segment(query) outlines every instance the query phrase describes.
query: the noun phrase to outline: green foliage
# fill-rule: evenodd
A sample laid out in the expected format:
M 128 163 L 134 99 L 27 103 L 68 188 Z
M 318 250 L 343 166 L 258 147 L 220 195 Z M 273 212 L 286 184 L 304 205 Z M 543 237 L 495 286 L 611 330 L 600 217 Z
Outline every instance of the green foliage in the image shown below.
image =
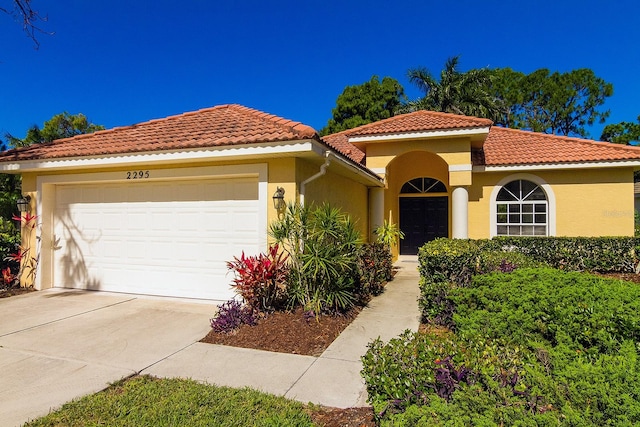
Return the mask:
M 381 294 L 384 288 L 384 284 L 392 279 L 392 255 L 388 246 L 381 243 L 372 243 L 370 244 L 363 244 L 359 247 L 358 252 L 357 266 L 359 279 L 359 285 L 358 292 L 360 299 L 360 303 L 366 303 L 373 296 Z
M 506 406 L 519 407 L 522 411 L 515 411 L 519 417 L 524 418 L 529 397 L 527 391 L 526 366 L 528 362 L 519 348 L 506 346 L 496 341 L 475 340 L 462 340 L 452 334 L 443 335 L 406 332 L 385 344 L 378 339 L 369 344 L 369 349 L 362 359 L 363 365 L 362 374 L 367 385 L 367 391 L 374 409 L 386 420 L 414 419 L 418 412 L 422 414 L 422 408 L 439 407 L 444 410 L 426 415 L 434 421 L 452 421 L 448 416 L 464 413 L 462 420 L 469 420 L 464 425 L 472 425 L 471 420 L 476 421 L 484 418 L 497 423 L 512 411 L 504 411 Z M 405 420 L 398 425 L 412 425 Z M 407 411 L 403 416 L 395 415 Z M 392 422 L 387 425 L 397 425 Z
M 74 115 L 64 112 L 54 116 L 49 120 L 45 122 L 42 130 L 36 125 L 32 126 L 27 132 L 25 138 L 20 139 L 9 134 L 5 135 L 10 144 L 15 147 L 23 147 L 38 143 L 49 143 L 55 140 L 65 138 L 71 137 L 82 134 L 92 133 L 104 129 L 104 126 L 94 124 L 89 122 L 86 116 L 81 113 Z
M 325 204 L 313 209 L 294 204 L 289 204 L 284 216 L 270 225 L 270 234 L 290 256 L 291 270 L 289 276 L 289 296 L 291 303 L 303 305 L 307 310 L 313 310 L 316 314 L 326 311 L 341 311 L 351 308 L 355 303 L 358 290 L 357 265 L 357 253 L 360 237 L 349 217 L 337 209 Z
M 474 240 L 452 239 L 440 238 L 431 241 L 422 246 L 419 250 L 418 256 L 419 262 L 419 271 L 422 278 L 430 282 L 453 282 L 463 286 L 469 283 L 473 274 L 479 267 L 479 256 L 482 248 Z
M 377 242 L 385 245 L 391 248 L 395 247 L 398 243 L 398 239 L 404 239 L 405 235 L 399 228 L 397 224 L 389 222 L 386 220 L 384 220 L 382 225 L 377 227 L 374 232 L 376 234 Z
M 404 104 L 398 112 L 408 112 L 420 110 L 428 110 L 482 117 L 493 119 L 499 115 L 500 107 L 495 97 L 490 94 L 488 89 L 491 81 L 491 72 L 487 69 L 473 69 L 463 73 L 458 70 L 459 56 L 455 56 L 447 60 L 438 80 L 426 69 L 422 67 L 408 70 L 408 78 L 424 95 L 421 99 Z
M 465 335 L 479 335 L 491 338 L 502 338 L 519 345 L 564 346 L 572 350 L 592 354 L 617 352 L 625 339 L 640 342 L 640 288 L 632 283 L 575 272 L 563 272 L 555 269 L 541 268 L 537 269 L 519 269 L 510 274 L 493 274 L 475 276 L 471 287 L 451 289 L 450 296 L 456 307 L 454 321 L 457 331 Z
M 636 261 L 635 247 L 636 243 L 635 238 L 629 237 L 497 237 L 484 244 L 487 248 L 502 249 L 521 252 L 537 261 L 552 267 L 565 270 L 576 271 L 619 272 L 632 272 Z
M 610 124 L 604 127 L 603 131 L 600 137 L 601 140 L 616 143 L 630 145 L 631 143 L 640 144 L 640 115 L 637 119 L 638 123 L 628 122 L 622 122 L 615 124 Z
M 61 426 L 111 426 L 116 427 L 159 426 L 313 426 L 301 403 L 249 389 L 235 389 L 204 384 L 192 380 L 178 379 L 158 379 L 142 375 L 113 385 L 106 390 L 66 404 L 61 408 L 43 417 L 25 424 L 30 427 Z
M 347 86 L 337 98 L 336 106 L 332 111 L 333 117 L 328 122 L 327 126 L 319 132 L 324 135 L 335 133 L 380 120 L 393 116 L 395 110 L 405 98 L 404 90 L 398 81 L 390 77 L 384 77 L 380 83 L 379 77 L 374 75 L 369 81 L 359 85 Z
M 640 344 L 640 289 L 635 284 L 573 272 L 539 268 L 475 276 L 468 287 L 451 286 L 449 298 L 455 305 L 455 333 L 428 334 L 407 332 L 385 345 L 377 339 L 363 358 L 363 373 L 371 401 L 381 418 L 381 425 L 406 426 L 418 425 L 453 426 L 479 425 L 566 426 L 638 425 L 640 421 Z M 452 394 L 441 393 L 447 382 L 438 380 L 444 374 Z M 442 360 L 450 360 L 444 373 Z
M 528 129 L 533 131 L 571 136 L 587 137 L 588 133 L 585 127 L 604 122 L 609 115 L 609 111 L 599 111 L 605 100 L 613 94 L 613 86 L 597 76 L 589 69 L 579 69 L 564 73 L 555 72 L 551 73 L 548 69 L 539 69 L 527 75 L 508 68 L 491 70 L 492 77 L 486 90 L 502 102 L 502 114 L 493 120 L 496 124 L 513 128 Z

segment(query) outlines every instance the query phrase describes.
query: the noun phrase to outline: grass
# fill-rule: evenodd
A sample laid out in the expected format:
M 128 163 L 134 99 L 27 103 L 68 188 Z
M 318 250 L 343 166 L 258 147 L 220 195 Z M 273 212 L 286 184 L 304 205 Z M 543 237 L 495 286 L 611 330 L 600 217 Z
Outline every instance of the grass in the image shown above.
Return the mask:
M 248 389 L 238 389 L 208 385 L 191 380 L 177 379 L 159 379 L 148 376 L 138 376 L 114 384 L 106 390 L 66 404 L 61 409 L 24 425 L 29 427 L 40 426 L 128 426 L 209 426 L 213 425 L 254 426 L 313 426 L 311 420 L 300 403 Z

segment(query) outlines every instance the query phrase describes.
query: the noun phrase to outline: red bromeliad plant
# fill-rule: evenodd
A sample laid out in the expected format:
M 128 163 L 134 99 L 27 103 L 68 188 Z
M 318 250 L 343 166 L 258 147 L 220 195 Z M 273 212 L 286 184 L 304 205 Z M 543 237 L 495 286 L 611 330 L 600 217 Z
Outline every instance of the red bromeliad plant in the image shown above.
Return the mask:
M 270 246 L 266 254 L 262 253 L 256 256 L 246 256 L 243 252 L 240 258 L 234 257 L 233 261 L 228 262 L 227 266 L 235 275 L 233 286 L 235 290 L 244 300 L 247 305 L 254 310 L 263 311 L 272 311 L 286 302 L 286 281 L 288 272 L 287 255 L 279 251 L 278 244 Z

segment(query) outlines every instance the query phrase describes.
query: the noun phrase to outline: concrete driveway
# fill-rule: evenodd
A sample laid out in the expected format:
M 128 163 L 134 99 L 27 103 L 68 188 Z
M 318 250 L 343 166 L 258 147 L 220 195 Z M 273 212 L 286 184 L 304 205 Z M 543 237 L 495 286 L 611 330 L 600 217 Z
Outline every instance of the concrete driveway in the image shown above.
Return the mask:
M 139 372 L 172 355 L 199 340 L 210 330 L 209 319 L 214 314 L 215 302 L 189 302 L 184 300 L 151 298 L 141 296 L 84 291 L 53 289 L 0 300 L 0 417 L 3 426 L 18 425 L 45 414 L 72 399 L 104 389 L 110 383 Z

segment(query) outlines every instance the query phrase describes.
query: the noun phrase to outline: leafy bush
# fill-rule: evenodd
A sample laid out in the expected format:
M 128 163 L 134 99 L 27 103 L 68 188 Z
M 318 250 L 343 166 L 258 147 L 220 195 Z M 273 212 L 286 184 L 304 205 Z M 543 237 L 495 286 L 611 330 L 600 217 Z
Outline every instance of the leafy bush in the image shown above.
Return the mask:
M 233 261 L 227 263 L 229 270 L 233 271 L 235 275 L 232 286 L 252 310 L 271 311 L 281 306 L 286 300 L 286 284 L 288 269 L 286 262 L 287 256 L 279 251 L 279 245 L 274 245 L 269 247 L 267 254 L 260 254 L 256 256 L 245 256 L 244 251 L 240 258 L 234 257 Z
M 632 237 L 497 237 L 489 241 L 483 241 L 482 245 L 486 248 L 515 250 L 551 267 L 564 270 L 575 271 L 620 272 L 632 272 L 637 261 L 635 252 L 636 240 Z
M 370 344 L 367 353 L 362 357 L 363 369 L 362 373 L 367 385 L 367 390 L 375 410 L 382 416 L 402 412 L 412 405 L 428 405 L 434 402 L 449 402 L 454 405 L 459 400 L 461 395 L 476 395 L 483 394 L 492 404 L 509 402 L 510 405 L 525 406 L 528 398 L 527 387 L 523 374 L 525 365 L 519 348 L 509 348 L 496 342 L 461 340 L 454 335 L 444 335 L 413 333 L 406 330 L 403 334 L 385 344 L 378 339 Z
M 218 311 L 214 317 L 210 321 L 212 329 L 218 333 L 229 333 L 241 326 L 242 324 L 255 325 L 257 321 L 257 319 L 252 310 L 248 307 L 235 300 L 230 300 L 218 306 Z
M 381 425 L 477 425 L 570 426 L 639 425 L 640 419 L 640 288 L 635 284 L 578 273 L 542 268 L 475 276 L 469 287 L 452 286 L 447 299 L 455 304 L 455 333 L 440 335 L 407 332 L 385 345 L 378 340 L 372 343 L 363 359 L 363 372 L 371 402 L 382 418 Z
M 432 282 L 437 282 L 450 281 L 463 286 L 469 284 L 472 276 L 479 267 L 479 257 L 481 248 L 474 240 L 450 239 L 439 238 L 427 243 L 420 248 L 418 254 L 420 275 L 426 280 Z
M 379 295 L 384 290 L 384 284 L 392 279 L 392 256 L 388 246 L 380 243 L 372 243 L 370 244 L 362 244 L 358 249 L 358 253 L 357 264 L 359 280 L 359 290 L 361 302 L 365 303 L 373 296 Z
M 312 209 L 306 206 L 289 204 L 284 216 L 270 225 L 270 234 L 284 249 L 290 255 L 291 271 L 289 277 L 289 299 L 291 304 L 301 304 L 306 310 L 310 310 L 317 314 L 324 311 L 330 312 L 347 310 L 353 306 L 357 298 L 358 289 L 357 266 L 357 250 L 360 237 L 349 217 L 336 208 L 325 205 Z
M 450 290 L 455 286 L 452 282 L 444 281 L 434 282 L 421 278 L 420 283 L 420 297 L 418 301 L 421 312 L 422 322 L 453 328 L 453 315 L 455 308 L 454 304 L 449 297 Z
M 480 335 L 492 338 L 500 337 L 520 345 L 527 345 L 544 343 L 546 347 L 565 345 L 574 351 L 611 354 L 616 352 L 625 340 L 640 342 L 640 287 L 632 283 L 575 272 L 565 272 L 546 268 L 536 269 L 521 269 L 509 274 L 494 274 L 474 277 L 471 287 L 452 289 L 450 295 L 456 307 L 454 321 L 457 331 L 466 335 Z

